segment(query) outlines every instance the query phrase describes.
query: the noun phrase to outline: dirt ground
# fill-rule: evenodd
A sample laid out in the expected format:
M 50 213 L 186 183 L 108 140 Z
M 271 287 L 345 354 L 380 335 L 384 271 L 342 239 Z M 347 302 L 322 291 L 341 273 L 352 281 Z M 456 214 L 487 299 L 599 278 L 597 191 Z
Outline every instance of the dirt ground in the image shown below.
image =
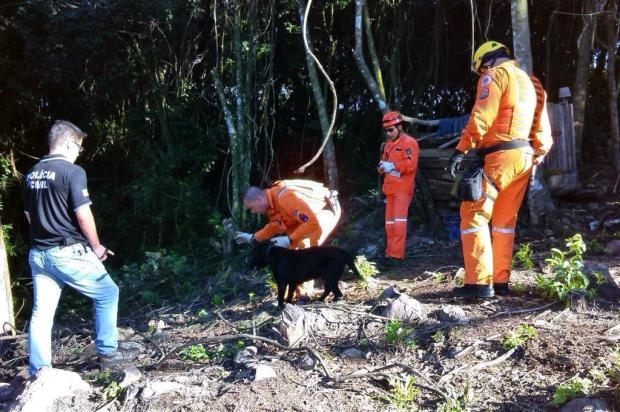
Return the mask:
M 533 274 L 542 272 L 552 247 L 563 248 L 565 235 L 544 228 L 519 230 L 517 244 L 529 243 L 533 250 L 534 268 L 513 270 L 511 295 L 483 301 L 456 301 L 449 292 L 459 281 L 462 258 L 459 242 L 418 225 L 411 230 L 405 265 L 380 271 L 366 287 L 347 274 L 341 283 L 345 301 L 332 304 L 299 302 L 310 325 L 296 347 L 286 349 L 279 327 L 283 314 L 274 307 L 275 293 L 266 286 L 261 274 L 247 271 L 242 265 L 232 267 L 225 281 L 238 287 L 238 299 L 215 305 L 211 297 L 185 304 L 145 310 L 131 319 L 122 319 L 124 339 L 139 343 L 142 355 L 132 363 L 141 373 L 139 379 L 113 396 L 103 396 L 112 381 L 121 382 L 125 372 L 116 370 L 107 381 L 89 369 L 78 353 L 90 342 L 91 328 L 87 318 L 84 323 L 58 324 L 61 330 L 55 342 L 55 367 L 77 372 L 95 388 L 92 396 L 65 400 L 54 410 L 107 411 L 352 411 L 424 410 L 535 411 L 555 410 L 550 403 L 559 385 L 574 377 L 587 378 L 592 382 L 587 394 L 606 401 L 610 411 L 620 406 L 620 319 L 617 286 L 608 282 L 593 299 L 572 298 L 568 305 L 541 298 L 536 288 Z M 620 256 L 604 248 L 618 237 L 620 228 L 612 222 L 620 217 L 619 198 L 613 191 L 615 176 L 610 172 L 598 172 L 598 179 L 586 180 L 581 193 L 561 199 L 559 218 L 568 231 L 581 231 L 592 250 L 585 252 L 586 268 L 601 271 L 620 284 Z M 364 199 L 350 200 L 351 219 L 336 238 L 342 246 L 358 250 L 382 246 L 381 213 L 364 213 Z M 382 315 L 390 300 L 379 297 L 390 286 L 421 303 L 422 315 L 417 321 L 403 323 L 396 339 L 389 339 L 394 324 Z M 12 382 L 27 362 L 25 339 L 3 344 L 1 382 Z M 501 343 L 523 323 L 534 327 L 536 335 L 511 349 Z M 449 308 L 463 309 L 459 323 L 447 321 L 440 313 Z M 206 356 L 189 356 L 202 343 Z M 589 231 L 593 218 L 601 221 L 598 231 Z M 9 410 L 10 399 L 2 399 L 0 410 Z

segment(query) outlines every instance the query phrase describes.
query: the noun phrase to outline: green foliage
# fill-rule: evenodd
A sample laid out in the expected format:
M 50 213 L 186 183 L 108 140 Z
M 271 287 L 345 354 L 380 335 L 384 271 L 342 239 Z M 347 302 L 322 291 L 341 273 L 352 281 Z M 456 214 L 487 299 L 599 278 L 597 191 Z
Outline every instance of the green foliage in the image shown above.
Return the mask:
M 415 386 L 415 378 L 411 375 L 406 375 L 403 379 L 396 377 L 391 377 L 390 381 L 391 391 L 381 398 L 389 403 L 398 410 L 413 410 L 416 406 L 415 402 L 421 391 Z
M 386 342 L 394 344 L 403 343 L 407 347 L 412 349 L 418 346 L 415 340 L 409 337 L 409 330 L 403 328 L 403 322 L 399 320 L 392 319 L 385 323 L 384 327 L 386 335 Z
M 186 347 L 180 354 L 181 358 L 185 360 L 190 360 L 196 362 L 204 362 L 209 360 L 210 358 L 205 347 L 201 344 L 196 344 Z
M 511 349 L 520 346 L 524 345 L 527 341 L 536 337 L 537 333 L 536 328 L 532 325 L 525 323 L 520 324 L 513 330 L 501 338 L 501 344 L 504 349 Z
M 145 304 L 158 305 L 169 299 L 181 299 L 189 297 L 193 294 L 198 293 L 196 289 L 196 276 L 200 274 L 198 268 L 191 264 L 186 257 L 167 250 L 162 250 L 158 252 L 147 252 L 143 262 L 138 262 L 122 266 L 119 281 L 121 288 L 125 291 L 125 295 L 137 298 L 136 304 L 144 305 Z
M 559 385 L 555 390 L 550 405 L 557 407 L 565 402 L 578 396 L 588 395 L 592 385 L 592 380 L 585 378 L 574 377 Z
M 445 339 L 445 333 L 443 329 L 438 329 L 431 337 L 434 343 L 440 343 L 444 341 Z
M 393 343 L 397 342 L 402 341 L 405 334 L 402 325 L 402 321 L 391 319 L 386 323 L 384 327 L 386 335 L 386 341 L 389 343 Z
M 523 269 L 531 269 L 533 266 L 532 255 L 533 257 L 533 251 L 529 243 L 524 243 L 519 246 L 513 257 L 512 265 L 515 266 L 519 263 Z
M 224 302 L 224 298 L 218 293 L 216 293 L 212 296 L 211 300 L 211 304 L 215 307 L 219 307 L 223 306 Z
M 123 390 L 119 382 L 115 378 L 114 374 L 108 369 L 100 371 L 91 373 L 86 375 L 86 379 L 94 384 L 94 385 L 104 387 L 101 391 L 101 398 L 105 401 L 118 397 Z
M 540 274 L 535 274 L 535 280 L 544 297 L 550 298 L 567 303 L 568 293 L 572 290 L 579 289 L 586 290 L 589 285 L 589 281 L 587 275 L 582 271 L 583 263 L 583 253 L 587 250 L 580 234 L 576 234 L 566 240 L 567 250 L 564 251 L 556 248 L 551 248 L 551 257 L 545 260 L 553 276 L 547 277 Z
M 355 259 L 355 264 L 362 277 L 361 282 L 366 288 L 368 285 L 368 281 L 374 276 L 379 273 L 374 262 L 368 261 L 364 255 L 358 255 Z

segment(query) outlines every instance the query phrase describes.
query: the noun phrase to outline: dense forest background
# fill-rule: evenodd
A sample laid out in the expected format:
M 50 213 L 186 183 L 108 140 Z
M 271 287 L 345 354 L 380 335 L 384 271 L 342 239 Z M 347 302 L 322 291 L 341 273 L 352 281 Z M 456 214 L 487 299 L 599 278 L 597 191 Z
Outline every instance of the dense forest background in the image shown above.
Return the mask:
M 239 212 L 238 193 L 247 184 L 265 185 L 280 178 L 287 178 L 316 153 L 325 135 L 313 89 L 318 81 L 309 75 L 301 19 L 307 2 L 287 0 L 208 1 L 190 0 L 58 0 L 36 1 L 5 0 L 0 3 L 0 163 L 1 224 L 7 240 L 14 304 L 19 318 L 27 317 L 30 279 L 27 263 L 27 226 L 22 212 L 19 179 L 47 151 L 46 134 L 53 120 L 61 118 L 74 122 L 89 134 L 77 163 L 86 169 L 100 236 L 117 255 L 107 265 L 125 290 L 125 308 L 132 302 L 157 304 L 168 297 L 185 298 L 195 291 L 196 279 L 217 274 L 222 270 L 223 218 L 233 215 L 243 227 L 257 226 L 260 220 Z M 409 116 L 430 119 L 466 114 L 471 107 L 477 76 L 470 72 L 473 33 L 475 47 L 490 38 L 512 47 L 511 0 L 357 0 L 366 7 L 365 42 L 372 40 L 388 104 Z M 555 102 L 559 87 L 573 87 L 579 78 L 579 57 L 585 40 L 587 54 L 585 107 L 580 162 L 614 163 L 615 150 L 611 140 L 608 64 L 618 58 L 617 1 L 585 0 L 528 0 L 533 69 Z M 354 61 L 356 1 L 332 0 L 311 3 L 307 20 L 308 42 L 334 85 L 338 99 L 332 141 L 339 174 L 338 188 L 343 198 L 378 191 L 375 167 L 382 138 L 379 122 L 381 111 Z M 318 160 L 301 177 L 327 181 L 323 164 Z M 329 113 L 334 102 L 323 76 L 318 78 L 321 94 Z M 614 54 L 607 53 L 611 34 Z

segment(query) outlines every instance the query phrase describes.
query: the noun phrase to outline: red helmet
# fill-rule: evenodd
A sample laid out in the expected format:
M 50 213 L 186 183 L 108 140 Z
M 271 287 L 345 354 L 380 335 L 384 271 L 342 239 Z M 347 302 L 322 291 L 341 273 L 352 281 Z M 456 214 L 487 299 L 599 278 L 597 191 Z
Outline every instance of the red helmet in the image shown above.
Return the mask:
M 383 115 L 382 120 L 382 127 L 388 127 L 390 126 L 399 124 L 403 122 L 403 119 L 401 114 L 397 111 L 388 111 Z

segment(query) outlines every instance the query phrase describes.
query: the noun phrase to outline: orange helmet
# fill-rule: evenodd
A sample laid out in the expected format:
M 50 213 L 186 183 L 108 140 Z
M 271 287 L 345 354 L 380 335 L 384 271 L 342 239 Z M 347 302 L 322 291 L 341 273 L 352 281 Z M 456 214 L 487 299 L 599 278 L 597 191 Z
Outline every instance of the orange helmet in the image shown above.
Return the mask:
M 399 124 L 403 122 L 403 119 L 401 114 L 397 111 L 388 111 L 383 115 L 382 120 L 382 127 L 388 127 L 390 126 Z

